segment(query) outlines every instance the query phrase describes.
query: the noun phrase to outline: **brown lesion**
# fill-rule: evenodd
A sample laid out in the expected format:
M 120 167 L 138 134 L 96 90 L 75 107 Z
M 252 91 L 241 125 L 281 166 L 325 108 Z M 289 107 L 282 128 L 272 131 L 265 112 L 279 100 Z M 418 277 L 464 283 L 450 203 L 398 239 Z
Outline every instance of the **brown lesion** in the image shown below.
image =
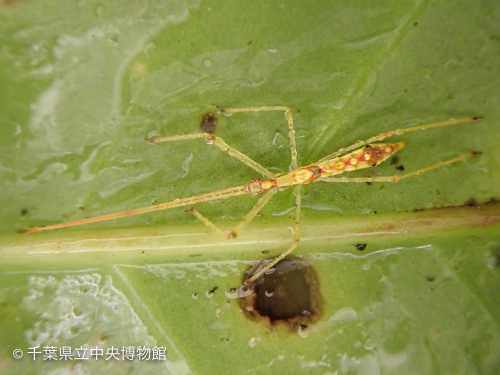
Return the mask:
M 287 328 L 291 331 L 296 331 L 302 327 L 309 326 L 318 320 L 321 312 L 321 298 L 319 290 L 319 283 L 315 272 L 312 266 L 303 260 L 295 258 L 281 260 L 274 268 L 274 272 L 265 274 L 246 287 L 252 292 L 240 299 L 241 308 L 249 318 L 266 326 L 271 329 Z M 247 272 L 245 279 L 254 274 L 261 264 L 259 264 Z
M 452 208 L 467 207 L 471 207 L 480 208 L 484 206 L 492 206 L 496 205 L 500 202 L 493 197 L 487 201 L 482 202 L 478 201 L 475 197 L 471 197 L 466 201 L 462 204 L 436 207 L 428 208 L 416 208 L 412 211 L 417 212 L 435 210 L 448 209 Z
M 217 126 L 217 117 L 215 113 L 209 111 L 203 114 L 200 123 L 200 129 L 202 132 L 211 134 L 215 133 Z

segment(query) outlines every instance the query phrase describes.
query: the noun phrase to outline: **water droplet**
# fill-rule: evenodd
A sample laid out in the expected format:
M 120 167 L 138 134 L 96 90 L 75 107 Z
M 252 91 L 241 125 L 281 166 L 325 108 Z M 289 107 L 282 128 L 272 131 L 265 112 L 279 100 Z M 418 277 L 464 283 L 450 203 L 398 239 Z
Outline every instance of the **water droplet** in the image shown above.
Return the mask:
M 213 62 L 209 60 L 205 60 L 204 63 L 205 66 L 207 67 L 211 67 L 213 63 L 211 63 Z
M 205 294 L 205 295 L 207 298 L 211 298 L 213 297 L 215 293 L 212 291 L 207 291 Z
M 147 139 L 149 140 L 151 139 L 160 137 L 160 133 L 157 131 L 152 131 L 148 134 Z
M 274 291 L 268 289 L 268 290 L 265 291 L 265 296 L 268 297 L 272 297 L 274 295 Z
M 231 288 L 225 292 L 225 295 L 227 298 L 234 299 L 240 298 L 240 296 L 236 289 L 237 288 Z
M 308 337 L 310 333 L 310 331 L 307 325 L 302 324 L 299 326 L 298 333 L 299 337 L 304 338 Z
M 368 338 L 365 343 L 364 346 L 364 347 L 366 350 L 370 350 L 374 349 L 376 345 Z
M 216 312 L 216 317 L 219 318 L 223 315 L 223 313 L 221 309 L 217 309 Z
M 357 318 L 357 314 L 355 310 L 351 308 L 342 308 L 336 312 L 330 319 L 330 321 L 335 322 L 339 322 L 352 320 L 356 320 Z
M 249 347 L 253 348 L 260 339 L 259 337 L 252 337 L 249 341 L 248 343 Z
M 237 293 L 240 298 L 249 296 L 253 294 L 254 292 L 253 288 L 248 288 L 247 286 L 243 285 L 237 291 Z M 251 311 L 250 309 L 249 311 Z
M 364 266 L 363 264 L 363 270 L 369 270 L 370 269 L 370 265 L 369 264 L 365 264 Z
M 214 142 L 211 138 L 207 137 L 204 137 L 204 139 L 205 143 L 209 144 L 213 144 Z
M 264 273 L 266 275 L 270 275 L 276 271 L 276 268 L 274 267 L 272 268 L 271 268 Z
M 194 293 L 190 296 L 195 300 L 198 298 L 198 294 L 196 293 Z

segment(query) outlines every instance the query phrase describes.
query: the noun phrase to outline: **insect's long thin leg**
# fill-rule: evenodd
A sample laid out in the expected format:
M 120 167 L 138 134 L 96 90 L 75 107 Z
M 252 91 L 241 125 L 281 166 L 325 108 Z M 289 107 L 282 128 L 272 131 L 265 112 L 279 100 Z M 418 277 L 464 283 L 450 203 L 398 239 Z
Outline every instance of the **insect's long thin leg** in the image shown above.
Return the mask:
M 186 210 L 186 212 L 190 212 L 203 223 L 211 229 L 217 234 L 221 236 L 222 238 L 226 239 L 228 238 L 227 234 L 226 234 L 219 228 L 208 219 L 202 215 L 193 207 L 189 208 L 191 209 Z
M 201 195 L 178 199 L 169 202 L 147 207 L 100 216 L 64 223 L 43 227 L 23 228 L 26 234 L 38 231 L 47 230 L 73 226 L 97 222 L 135 215 L 150 212 L 185 206 L 205 202 L 227 198 L 240 195 L 247 194 L 245 190 L 246 185 L 221 190 Z
M 273 188 L 268 191 L 261 197 L 257 203 L 247 214 L 236 226 L 231 232 L 228 236 L 228 238 L 235 238 L 244 227 L 248 225 L 251 220 L 260 212 L 277 191 L 277 189 Z
M 296 185 L 294 191 L 296 198 L 296 214 L 294 231 L 293 236 L 293 242 L 291 246 L 284 252 L 277 257 L 263 268 L 261 269 L 245 281 L 245 284 L 250 285 L 257 279 L 267 271 L 287 256 L 299 245 L 300 239 L 300 222 L 301 200 L 301 191 L 302 185 Z
M 248 112 L 271 111 L 285 111 L 285 117 L 287 121 L 288 125 L 290 145 L 292 164 L 293 170 L 298 169 L 297 154 L 295 136 L 295 132 L 293 124 L 292 110 L 288 107 L 282 106 L 263 106 L 261 107 L 235 108 L 226 109 L 219 108 L 218 113 L 225 114 L 229 114 L 241 112 Z
M 278 190 L 274 188 L 265 193 L 255 205 L 239 223 L 235 227 L 230 233 L 231 234 L 227 235 L 208 219 L 202 215 L 192 207 L 188 211 L 192 213 L 201 221 L 215 232 L 221 236 L 226 239 L 231 239 L 237 237 L 243 228 L 247 226 L 254 217 L 260 212 Z
M 416 171 L 401 175 L 395 176 L 365 177 L 358 178 L 340 177 L 337 178 L 333 177 L 321 177 L 318 181 L 333 182 L 396 182 L 402 179 L 418 175 L 425 172 L 444 166 L 449 165 L 468 158 L 475 156 L 478 152 L 471 152 L 471 153 L 452 159 L 423 168 Z
M 168 137 L 157 138 L 153 138 L 147 141 L 152 144 L 192 139 L 200 138 L 204 138 L 207 144 L 213 144 L 217 146 L 222 150 L 226 152 L 231 156 L 236 158 L 246 165 L 267 177 L 268 178 L 273 178 L 275 174 L 270 171 L 258 163 L 242 153 L 230 146 L 226 143 L 220 138 L 212 135 L 208 133 L 196 133 L 194 134 L 180 135 Z
M 319 160 L 318 163 L 331 159 L 367 144 L 383 140 L 392 136 L 396 135 L 400 135 L 404 133 L 413 131 L 429 129 L 430 128 L 445 126 L 465 122 L 470 122 L 477 121 L 481 119 L 481 117 L 470 117 L 456 120 L 452 120 L 443 122 L 412 127 L 393 130 L 386 133 L 382 133 L 376 136 L 370 138 L 364 141 L 359 141 L 352 145 L 345 148 L 341 148 L 336 152 L 329 155 Z

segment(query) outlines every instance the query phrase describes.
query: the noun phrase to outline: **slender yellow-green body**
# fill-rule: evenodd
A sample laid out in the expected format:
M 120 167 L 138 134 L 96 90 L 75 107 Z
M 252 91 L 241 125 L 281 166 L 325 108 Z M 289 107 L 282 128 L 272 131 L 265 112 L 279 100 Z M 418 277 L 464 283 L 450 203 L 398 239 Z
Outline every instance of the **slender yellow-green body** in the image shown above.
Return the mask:
M 324 179 L 342 173 L 351 171 L 375 166 L 386 160 L 399 150 L 405 146 L 404 142 L 388 143 L 367 145 L 340 157 L 334 157 L 291 172 L 278 175 L 273 179 L 256 179 L 246 185 L 245 191 L 250 194 L 260 194 L 273 188 L 284 189 L 294 185 L 303 184 L 318 180 Z

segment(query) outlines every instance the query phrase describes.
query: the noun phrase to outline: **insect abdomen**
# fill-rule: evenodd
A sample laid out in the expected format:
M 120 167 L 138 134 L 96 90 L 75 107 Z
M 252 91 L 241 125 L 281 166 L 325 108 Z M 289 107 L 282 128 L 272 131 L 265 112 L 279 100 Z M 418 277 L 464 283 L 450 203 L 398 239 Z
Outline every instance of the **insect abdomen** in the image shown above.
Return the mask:
M 321 170 L 322 176 L 329 176 L 349 171 L 375 166 L 391 157 L 396 152 L 405 146 L 405 142 L 400 142 L 393 144 L 374 144 L 368 145 L 343 156 L 325 161 L 317 165 Z

